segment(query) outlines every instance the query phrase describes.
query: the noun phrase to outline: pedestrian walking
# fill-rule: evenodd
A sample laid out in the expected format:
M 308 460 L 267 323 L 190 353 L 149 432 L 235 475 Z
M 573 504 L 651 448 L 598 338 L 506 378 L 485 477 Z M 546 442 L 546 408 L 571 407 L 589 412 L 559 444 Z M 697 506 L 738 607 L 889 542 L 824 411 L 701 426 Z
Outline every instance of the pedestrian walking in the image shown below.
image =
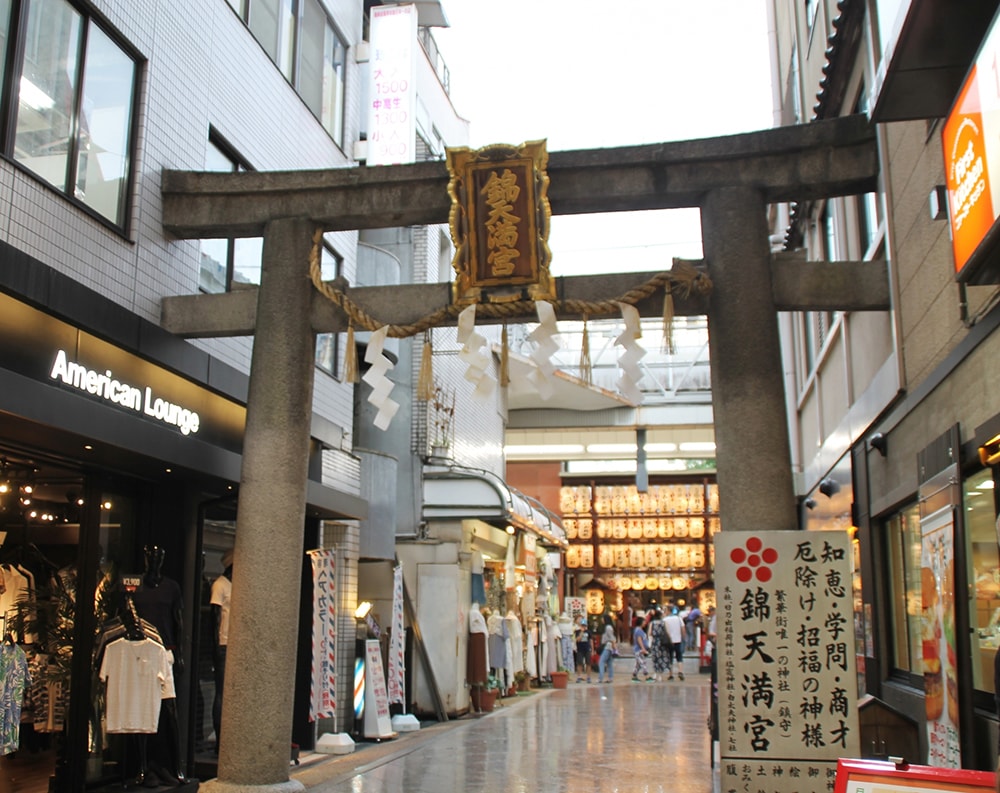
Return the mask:
M 698 649 L 698 630 L 701 626 L 702 614 L 696 602 L 684 619 L 685 626 L 687 637 L 687 650 L 693 650 Z
M 668 680 L 673 680 L 674 676 L 671 662 L 676 661 L 680 681 L 684 680 L 683 667 L 684 645 L 684 628 L 683 623 L 676 607 L 673 607 L 670 613 L 663 620 L 665 630 L 671 647 L 668 670 Z
M 663 623 L 663 611 L 657 608 L 654 613 L 654 617 L 650 624 L 649 639 L 654 677 L 658 681 L 669 672 L 670 660 L 673 648 L 667 636 L 665 627 Z
M 648 638 L 643 626 L 643 617 L 636 617 L 633 624 L 632 639 L 634 658 L 634 662 L 632 680 L 637 682 L 641 679 L 640 674 L 648 681 L 653 681 L 654 679 L 649 673 L 647 667 L 647 656 L 649 655 Z
M 578 621 L 576 633 L 576 668 L 578 676 L 575 682 L 580 683 L 584 682 L 584 673 L 586 676 L 586 682 L 591 683 L 591 666 L 592 646 L 590 636 L 590 632 L 587 623 L 586 617 L 581 616 Z
M 614 621 L 609 615 L 605 615 L 605 624 L 601 640 L 601 652 L 598 669 L 598 683 L 603 683 L 606 677 L 609 683 L 613 682 L 614 672 L 613 659 L 617 651 L 617 640 Z

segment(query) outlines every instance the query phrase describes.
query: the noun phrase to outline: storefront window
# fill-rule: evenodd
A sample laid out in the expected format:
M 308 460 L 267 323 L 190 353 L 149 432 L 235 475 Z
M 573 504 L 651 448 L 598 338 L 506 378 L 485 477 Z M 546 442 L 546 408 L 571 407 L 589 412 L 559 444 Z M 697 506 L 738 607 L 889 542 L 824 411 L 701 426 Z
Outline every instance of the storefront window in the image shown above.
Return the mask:
M 972 629 L 970 637 L 974 689 L 994 692 L 993 667 L 994 655 L 1000 645 L 1000 553 L 998 547 L 994 493 L 994 481 L 991 470 L 984 470 L 966 479 L 963 484 L 963 501 L 969 565 L 969 580 L 972 591 L 970 622 Z
M 887 539 L 890 564 L 890 588 L 889 599 L 891 606 L 894 664 L 896 668 L 922 674 L 921 620 L 922 616 L 921 587 L 921 538 L 919 508 L 915 503 L 892 516 L 887 523 Z

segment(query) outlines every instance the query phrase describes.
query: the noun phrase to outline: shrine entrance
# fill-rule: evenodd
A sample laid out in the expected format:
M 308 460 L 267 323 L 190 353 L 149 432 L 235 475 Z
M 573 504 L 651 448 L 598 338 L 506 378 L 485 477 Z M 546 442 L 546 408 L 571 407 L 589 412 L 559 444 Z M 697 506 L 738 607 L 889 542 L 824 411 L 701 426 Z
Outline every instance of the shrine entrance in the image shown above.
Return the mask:
M 219 775 L 212 790 L 301 789 L 287 777 L 292 687 L 274 683 L 293 680 L 312 389 L 314 335 L 348 330 L 349 314 L 315 289 L 307 274 L 322 232 L 446 223 L 451 209 L 445 164 L 430 162 L 403 166 L 288 173 L 163 173 L 163 225 L 178 238 L 264 237 L 261 287 L 218 295 L 185 296 L 164 300 L 162 325 L 180 337 L 254 335 L 235 549 L 236 569 L 270 571 L 268 576 L 240 576 L 234 581 L 233 601 L 242 605 L 230 628 Z M 612 149 L 551 153 L 547 164 L 552 215 L 695 207 L 701 209 L 704 259 L 689 265 L 711 289 L 678 289 L 680 274 L 664 273 L 653 290 L 628 301 L 643 316 L 661 316 L 664 290 L 672 291 L 676 315 L 708 315 L 721 524 L 729 531 L 797 529 L 776 311 L 797 310 L 888 310 L 890 300 L 885 267 L 873 262 L 808 262 L 793 254 L 771 254 L 766 216 L 767 205 L 866 193 L 876 189 L 878 161 L 874 130 L 862 115 L 720 138 Z M 450 283 L 338 289 L 381 326 L 406 328 L 433 312 L 437 325 L 456 324 L 460 307 L 453 305 Z M 575 318 L 573 304 L 620 300 L 651 280 L 648 273 L 559 278 L 551 305 L 558 318 Z M 537 321 L 532 308 L 495 317 L 477 316 L 478 322 Z M 262 654 L 259 637 L 268 636 L 269 651 Z

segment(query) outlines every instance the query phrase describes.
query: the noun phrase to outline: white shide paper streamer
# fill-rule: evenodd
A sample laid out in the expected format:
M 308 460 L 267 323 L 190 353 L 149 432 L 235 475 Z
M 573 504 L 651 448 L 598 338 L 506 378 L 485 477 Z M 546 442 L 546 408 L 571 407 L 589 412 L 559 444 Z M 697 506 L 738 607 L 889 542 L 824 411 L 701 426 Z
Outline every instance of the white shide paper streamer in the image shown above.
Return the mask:
M 490 360 L 486 345 L 486 339 L 475 331 L 476 304 L 472 304 L 461 312 L 458 317 L 458 342 L 464 345 L 458 356 L 468 367 L 464 378 L 476 386 L 472 396 L 479 400 L 485 400 L 493 394 L 496 386 L 496 381 L 488 372 Z
M 384 346 L 388 331 L 388 326 L 383 326 L 372 333 L 365 354 L 365 362 L 369 364 L 369 368 L 361 378 L 372 387 L 372 391 L 367 401 L 378 408 L 373 424 L 381 430 L 386 430 L 400 405 L 389 397 L 394 385 L 385 374 L 393 368 L 393 363 L 383 353 Z
M 559 344 L 557 340 L 558 330 L 554 309 L 550 303 L 543 301 L 536 301 L 536 308 L 539 324 L 528 337 L 536 345 L 530 356 L 536 367 L 528 377 L 543 400 L 547 400 L 554 394 L 554 380 L 555 366 L 551 358 L 559 349 Z
M 639 367 L 639 362 L 646 354 L 646 350 L 635 341 L 641 337 L 641 329 L 639 313 L 635 307 L 625 303 L 619 303 L 625 325 L 623 332 L 616 339 L 614 344 L 622 346 L 623 351 L 618 360 L 621 375 L 617 385 L 620 393 L 633 404 L 640 404 L 642 400 L 642 395 L 637 385 L 643 375 Z

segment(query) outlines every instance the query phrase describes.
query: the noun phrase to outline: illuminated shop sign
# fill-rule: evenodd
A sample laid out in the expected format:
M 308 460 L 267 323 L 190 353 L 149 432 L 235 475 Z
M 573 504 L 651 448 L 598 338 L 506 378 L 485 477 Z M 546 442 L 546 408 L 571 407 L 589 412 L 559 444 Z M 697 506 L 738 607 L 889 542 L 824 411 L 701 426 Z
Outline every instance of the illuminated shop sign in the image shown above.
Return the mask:
M 100 372 L 69 359 L 65 351 L 61 349 L 57 352 L 49 375 L 51 379 L 73 387 L 123 408 L 129 409 L 165 424 L 176 426 L 184 436 L 199 432 L 200 418 L 198 413 L 156 395 L 150 386 L 136 386 L 119 380 L 110 369 Z
M 1000 54 L 1000 29 L 994 20 L 943 128 L 942 140 L 956 278 L 961 281 L 981 284 L 998 282 L 1000 267 L 989 261 L 999 236 L 996 221 L 1000 214 L 1000 83 L 995 65 Z

